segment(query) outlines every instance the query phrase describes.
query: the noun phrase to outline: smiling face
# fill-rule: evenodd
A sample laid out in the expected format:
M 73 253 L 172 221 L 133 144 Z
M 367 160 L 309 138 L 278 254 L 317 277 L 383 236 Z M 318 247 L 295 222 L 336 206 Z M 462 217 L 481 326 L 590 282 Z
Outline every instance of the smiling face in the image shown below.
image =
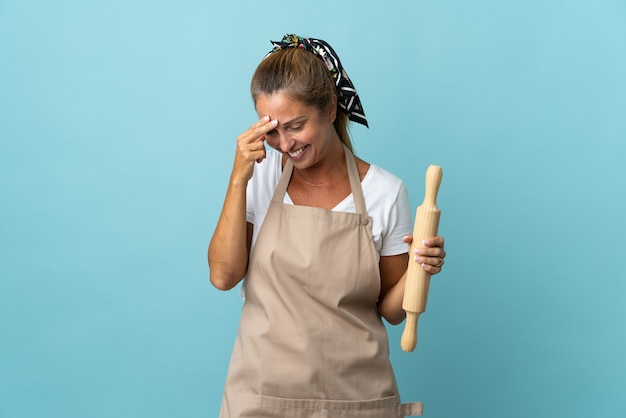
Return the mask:
M 256 106 L 260 96 L 271 96 L 278 93 L 287 92 L 290 98 L 305 105 L 320 109 L 326 109 L 334 105 L 334 121 L 335 131 L 338 135 L 341 142 L 351 150 L 352 148 L 349 134 L 347 128 L 349 120 L 347 114 L 337 109 L 337 89 L 334 78 L 326 66 L 324 61 L 311 52 L 298 48 L 286 48 L 273 52 L 265 57 L 258 66 L 252 78 L 250 87 L 252 96 Z
M 281 92 L 277 92 L 270 95 L 260 95 L 256 101 L 256 108 L 259 118 L 268 115 L 279 122 L 277 127 L 265 135 L 267 144 L 281 152 L 293 161 L 295 167 L 302 169 L 319 165 L 324 159 L 340 142 L 333 124 L 336 114 L 336 103 L 332 103 L 327 111 L 321 111 L 315 107 L 305 105 Z

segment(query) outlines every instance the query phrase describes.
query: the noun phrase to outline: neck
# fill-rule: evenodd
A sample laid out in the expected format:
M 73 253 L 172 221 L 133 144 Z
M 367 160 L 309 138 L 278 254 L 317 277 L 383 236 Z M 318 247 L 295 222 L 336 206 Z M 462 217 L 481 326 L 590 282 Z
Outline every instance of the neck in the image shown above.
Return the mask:
M 298 181 L 312 187 L 327 187 L 336 184 L 337 179 L 344 179 L 347 175 L 347 167 L 345 161 L 345 153 L 343 145 L 340 140 L 334 141 L 329 149 L 327 154 L 319 164 L 302 170 L 294 168 L 293 176 Z

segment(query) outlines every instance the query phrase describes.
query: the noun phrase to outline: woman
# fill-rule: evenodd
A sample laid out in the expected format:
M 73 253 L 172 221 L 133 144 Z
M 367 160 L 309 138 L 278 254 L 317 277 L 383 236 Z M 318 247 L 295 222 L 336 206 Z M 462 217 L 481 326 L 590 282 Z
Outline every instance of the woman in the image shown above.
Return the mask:
M 364 417 L 381 418 L 411 416 L 420 413 L 420 404 L 401 404 L 389 360 L 387 335 L 381 317 L 396 325 L 405 318 L 402 302 L 408 257 L 407 248 L 411 241 L 412 220 L 405 185 L 393 175 L 354 156 L 347 130 L 348 119 L 367 125 L 359 97 L 332 48 L 325 41 L 286 35 L 258 66 L 250 85 L 259 120 L 238 137 L 235 159 L 225 201 L 208 253 L 211 281 L 218 289 L 231 289 L 245 277 L 245 300 L 219 417 Z M 413 258 L 433 275 L 440 271 L 445 257 L 443 237 L 432 237 Z

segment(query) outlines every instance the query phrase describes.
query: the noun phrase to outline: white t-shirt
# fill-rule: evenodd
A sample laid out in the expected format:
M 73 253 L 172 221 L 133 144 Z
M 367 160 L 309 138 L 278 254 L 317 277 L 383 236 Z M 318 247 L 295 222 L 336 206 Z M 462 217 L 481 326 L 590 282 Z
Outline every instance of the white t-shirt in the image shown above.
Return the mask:
M 406 186 L 399 178 L 387 171 L 374 165 L 370 165 L 369 169 L 361 183 L 368 215 L 372 218 L 372 229 L 375 248 L 379 256 L 389 256 L 401 254 L 408 252 L 408 245 L 401 240 L 408 233 L 412 233 L 412 219 Z M 266 157 L 261 163 L 255 164 L 253 176 L 247 185 L 247 221 L 254 225 L 252 244 L 253 248 L 282 171 L 282 156 L 278 151 L 268 148 Z M 336 211 L 357 213 L 352 193 L 331 210 Z M 294 204 L 286 192 L 283 204 Z

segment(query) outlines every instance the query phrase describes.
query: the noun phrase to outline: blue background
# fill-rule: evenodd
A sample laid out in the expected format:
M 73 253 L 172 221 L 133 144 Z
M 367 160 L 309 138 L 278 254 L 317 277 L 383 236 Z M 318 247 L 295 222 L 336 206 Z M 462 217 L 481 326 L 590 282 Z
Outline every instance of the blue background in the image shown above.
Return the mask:
M 445 171 L 438 202 L 442 212 L 440 232 L 446 237 L 449 255 L 444 272 L 432 282 L 427 312 L 420 317 L 420 344 L 412 354 L 399 350 L 401 327 L 390 328 L 390 347 L 404 401 L 424 400 L 426 417 L 623 417 L 626 410 L 626 270 L 624 263 L 626 152 L 626 3 L 622 0 L 475 1 L 439 0 L 277 2 L 227 1 L 64 1 L 0 0 L 0 418 L 216 417 L 241 305 L 237 291 L 217 292 L 208 281 L 206 248 L 218 217 L 231 168 L 236 136 L 257 119 L 247 90 L 253 70 L 274 41 L 291 32 L 328 40 L 337 50 L 362 97 L 371 128 L 352 127 L 356 154 L 403 177 L 409 188 L 413 207 L 421 203 L 425 170 L 430 163 L 442 165 Z

